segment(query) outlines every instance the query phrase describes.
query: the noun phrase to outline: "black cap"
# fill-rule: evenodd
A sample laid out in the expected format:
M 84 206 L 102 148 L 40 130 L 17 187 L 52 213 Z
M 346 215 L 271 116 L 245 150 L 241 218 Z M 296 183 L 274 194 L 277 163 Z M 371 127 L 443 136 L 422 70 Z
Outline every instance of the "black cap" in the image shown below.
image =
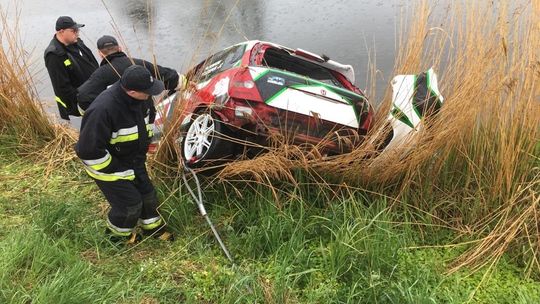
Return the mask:
M 118 42 L 117 41 L 113 36 L 105 35 L 103 36 L 97 40 L 97 48 L 101 50 L 102 49 L 103 49 L 114 46 L 118 46 Z
M 76 28 L 76 29 L 86 26 L 83 24 L 79 24 L 74 21 L 71 17 L 67 16 L 61 16 L 57 19 L 56 24 L 56 31 L 58 31 L 62 29 Z
M 165 88 L 163 82 L 159 80 L 154 78 L 149 71 L 149 70 L 142 66 L 138 65 L 132 65 L 125 70 L 122 76 L 120 81 L 122 86 L 127 90 L 131 90 L 145 93 L 151 95 L 157 95 L 163 92 Z

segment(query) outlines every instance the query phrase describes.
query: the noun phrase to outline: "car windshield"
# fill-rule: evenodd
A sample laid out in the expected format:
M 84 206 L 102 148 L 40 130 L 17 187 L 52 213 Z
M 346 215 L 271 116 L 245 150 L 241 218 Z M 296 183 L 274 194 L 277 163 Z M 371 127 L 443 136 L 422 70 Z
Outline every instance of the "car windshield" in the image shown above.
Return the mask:
M 265 52 L 262 64 L 265 66 L 279 69 L 291 72 L 308 77 L 315 80 L 328 84 L 342 88 L 345 88 L 328 69 L 319 65 L 295 56 L 293 56 L 284 50 L 269 48 Z
M 199 82 L 203 82 L 213 77 L 219 73 L 231 68 L 235 66 L 241 59 L 244 53 L 245 49 L 245 45 L 243 44 L 228 48 L 209 57 L 197 66 L 195 70 L 195 74 Z

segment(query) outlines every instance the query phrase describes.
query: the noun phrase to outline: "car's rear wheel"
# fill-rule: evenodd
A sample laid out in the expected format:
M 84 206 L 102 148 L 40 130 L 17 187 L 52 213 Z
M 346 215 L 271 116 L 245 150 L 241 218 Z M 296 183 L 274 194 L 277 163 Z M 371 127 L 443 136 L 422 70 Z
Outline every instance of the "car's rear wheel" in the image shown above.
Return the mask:
M 217 119 L 208 112 L 203 112 L 194 116 L 182 141 L 182 156 L 189 166 L 198 167 L 212 164 L 216 164 L 225 160 L 232 154 L 232 144 L 228 139 L 227 129 L 223 122 Z

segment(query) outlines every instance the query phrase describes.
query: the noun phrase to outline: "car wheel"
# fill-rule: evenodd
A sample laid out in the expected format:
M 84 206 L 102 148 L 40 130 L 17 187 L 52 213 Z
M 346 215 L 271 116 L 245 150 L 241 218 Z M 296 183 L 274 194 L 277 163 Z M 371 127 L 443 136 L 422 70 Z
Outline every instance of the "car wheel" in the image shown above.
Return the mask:
M 194 116 L 184 136 L 181 149 L 183 158 L 189 166 L 198 167 L 225 161 L 232 153 L 232 143 L 226 139 L 228 133 L 224 123 L 212 116 L 211 113 L 206 112 Z

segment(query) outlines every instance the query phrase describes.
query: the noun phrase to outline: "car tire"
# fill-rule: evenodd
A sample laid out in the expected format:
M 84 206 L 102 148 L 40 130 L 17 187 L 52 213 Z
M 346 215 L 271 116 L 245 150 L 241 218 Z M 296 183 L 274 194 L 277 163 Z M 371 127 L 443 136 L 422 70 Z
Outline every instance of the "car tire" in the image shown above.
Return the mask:
M 233 143 L 227 138 L 230 138 L 228 130 L 224 123 L 209 112 L 202 112 L 204 113 L 195 114 L 187 128 L 185 135 L 182 141 L 181 150 L 181 154 L 184 161 L 189 167 L 202 167 L 220 164 L 230 159 L 233 153 Z

